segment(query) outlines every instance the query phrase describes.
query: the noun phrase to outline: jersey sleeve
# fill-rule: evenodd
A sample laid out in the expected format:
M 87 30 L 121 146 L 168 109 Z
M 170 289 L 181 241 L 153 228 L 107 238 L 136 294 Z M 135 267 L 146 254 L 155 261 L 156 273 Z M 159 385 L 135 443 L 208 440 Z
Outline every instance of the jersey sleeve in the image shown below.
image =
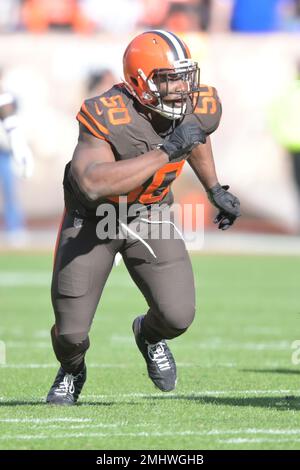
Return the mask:
M 104 140 L 109 141 L 109 131 L 105 119 L 105 114 L 102 106 L 100 101 L 96 98 L 92 98 L 84 101 L 76 117 L 76 118 L 91 134 L 100 139 Z
M 217 91 L 214 87 L 206 85 L 200 85 L 200 91 L 194 113 L 200 122 L 202 128 L 208 135 L 215 131 L 218 127 L 221 119 L 222 111 L 222 106 Z

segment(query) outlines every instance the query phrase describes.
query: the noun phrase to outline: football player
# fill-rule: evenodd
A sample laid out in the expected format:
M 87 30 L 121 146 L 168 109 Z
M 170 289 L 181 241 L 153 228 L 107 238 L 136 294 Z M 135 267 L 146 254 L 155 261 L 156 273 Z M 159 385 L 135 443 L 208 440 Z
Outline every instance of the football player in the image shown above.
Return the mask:
M 1 190 L 3 189 L 4 210 L 5 228 L 7 229 L 8 239 L 10 243 L 17 244 L 22 241 L 24 236 L 23 229 L 23 218 L 22 211 L 17 198 L 15 187 L 15 174 L 20 177 L 24 178 L 28 178 L 32 176 L 34 167 L 34 163 L 31 151 L 27 143 L 19 121 L 16 99 L 14 95 L 4 87 L 4 72 L 0 68 L 0 182 Z
M 175 388 L 177 376 L 175 360 L 166 342 L 184 333 L 191 324 L 195 314 L 195 295 L 193 275 L 190 260 L 183 240 L 175 235 L 174 223 L 168 240 L 157 234 L 144 240 L 132 227 L 135 217 L 126 224 L 119 218 L 119 231 L 129 235 L 103 238 L 96 235 L 101 207 L 110 204 L 118 213 L 123 195 L 129 205 L 138 204 L 141 209 L 140 219 L 155 231 L 160 227 L 149 215 L 152 208 L 162 212 L 172 203 L 171 183 L 179 176 L 187 159 L 206 190 L 210 200 L 219 210 L 216 220 L 220 229 L 228 229 L 240 214 L 239 200 L 217 181 L 209 135 L 218 127 L 221 115 L 221 105 L 215 87 L 200 85 L 198 65 L 191 57 L 188 47 L 180 38 L 170 32 L 155 30 L 140 34 L 131 41 L 124 54 L 123 63 L 125 80 L 101 95 L 85 101 L 77 116 L 79 123 L 79 139 L 71 162 L 66 165 L 64 180 L 65 211 L 57 242 L 52 284 L 52 300 L 56 321 L 51 331 L 53 349 L 61 366 L 46 399 L 49 404 L 68 405 L 75 404 L 86 379 L 85 355 L 89 345 L 88 333 L 106 281 L 112 268 L 115 256 L 120 253 L 132 278 L 146 299 L 148 306 L 148 312 L 133 321 L 133 331 L 136 343 L 146 363 L 149 377 L 161 391 L 168 392 Z

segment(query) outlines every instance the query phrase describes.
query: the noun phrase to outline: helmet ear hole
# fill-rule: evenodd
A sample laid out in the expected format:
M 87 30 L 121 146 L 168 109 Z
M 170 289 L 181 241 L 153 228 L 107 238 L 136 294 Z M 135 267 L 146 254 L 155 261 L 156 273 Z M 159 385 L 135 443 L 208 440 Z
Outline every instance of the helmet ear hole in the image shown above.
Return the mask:
M 135 87 L 136 86 L 137 87 L 138 86 L 138 82 L 136 78 L 132 77 L 130 77 L 131 80 Z

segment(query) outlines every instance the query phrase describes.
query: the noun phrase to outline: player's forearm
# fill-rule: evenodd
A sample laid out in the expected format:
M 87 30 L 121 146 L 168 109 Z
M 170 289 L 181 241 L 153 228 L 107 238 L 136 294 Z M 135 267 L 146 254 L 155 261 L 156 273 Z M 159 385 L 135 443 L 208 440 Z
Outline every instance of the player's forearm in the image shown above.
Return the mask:
M 198 178 L 206 190 L 214 186 L 218 183 L 218 180 L 215 167 L 210 138 L 208 137 L 205 145 L 199 145 L 192 151 L 191 155 L 188 160 L 189 163 Z
M 160 150 L 154 150 L 136 158 L 117 162 L 99 163 L 94 163 L 88 166 L 84 174 L 79 183 L 81 187 L 90 199 L 95 200 L 102 197 L 125 194 L 135 189 L 141 185 L 159 169 L 168 163 L 168 157 L 166 153 Z

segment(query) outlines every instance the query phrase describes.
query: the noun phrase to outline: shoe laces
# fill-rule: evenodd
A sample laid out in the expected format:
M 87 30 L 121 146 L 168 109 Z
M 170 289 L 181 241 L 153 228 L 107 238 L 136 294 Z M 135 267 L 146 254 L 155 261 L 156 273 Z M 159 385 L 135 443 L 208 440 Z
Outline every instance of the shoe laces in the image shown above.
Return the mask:
M 152 344 L 148 343 L 147 345 L 148 351 L 148 356 L 152 361 L 156 363 L 160 371 L 171 369 L 171 366 L 167 356 L 165 352 L 164 344 L 161 342 L 157 342 L 159 343 Z
M 55 393 L 58 395 L 67 395 L 68 393 L 73 394 L 75 390 L 74 383 L 77 379 L 77 377 L 72 374 L 70 374 L 66 373 L 62 381 L 58 384 L 58 388 L 57 388 Z

